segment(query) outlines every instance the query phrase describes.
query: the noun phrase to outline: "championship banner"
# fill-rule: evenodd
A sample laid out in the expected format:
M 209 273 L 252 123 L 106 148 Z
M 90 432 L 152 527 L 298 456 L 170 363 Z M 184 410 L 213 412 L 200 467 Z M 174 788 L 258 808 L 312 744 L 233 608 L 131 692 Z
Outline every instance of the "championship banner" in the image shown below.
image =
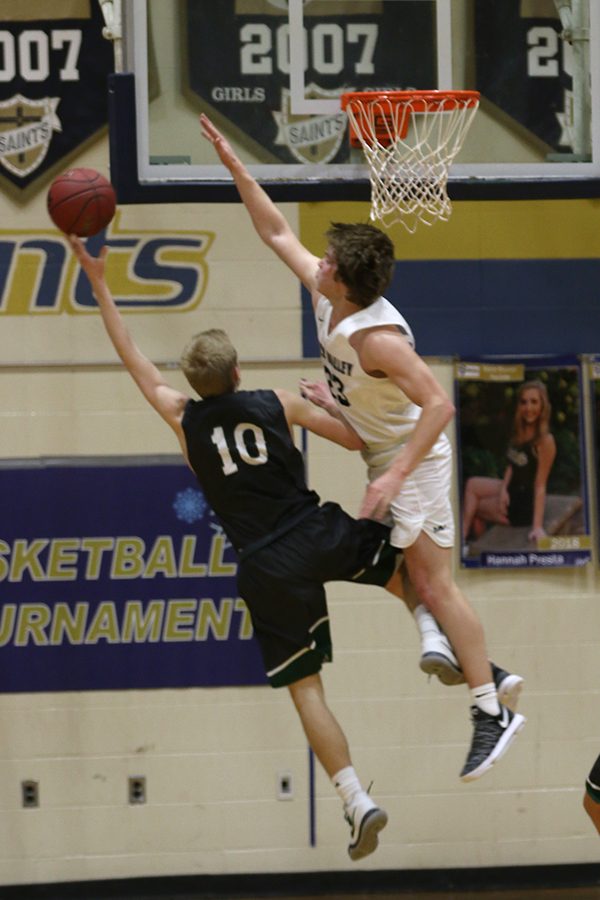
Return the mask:
M 573 152 L 574 133 L 573 122 L 573 45 L 560 37 L 563 30 L 554 0 L 503 0 L 499 3 L 491 3 L 487 0 L 475 0 L 474 22 L 476 57 L 476 75 L 474 87 L 482 93 L 482 102 L 489 101 L 513 120 L 515 128 L 519 129 L 542 151 L 566 154 Z
M 349 161 L 350 151 L 346 138 L 347 120 L 344 112 L 315 116 L 291 114 L 289 31 L 287 2 L 280 0 L 221 0 L 211 3 L 200 0 L 186 0 L 187 57 L 183 79 L 191 96 L 202 101 L 202 108 L 218 122 L 235 128 L 239 139 L 256 155 L 257 161 L 265 163 L 343 163 Z M 372 88 L 375 72 L 380 87 L 399 89 L 428 89 L 438 81 L 434 45 L 435 4 L 429 0 L 405 0 L 401 3 L 376 0 L 326 0 L 304 0 L 304 20 L 306 56 L 305 82 L 307 98 L 318 99 L 336 97 L 346 91 Z
M 462 537 L 461 564 L 468 568 L 576 567 L 587 564 L 592 557 L 586 494 L 585 451 L 583 424 L 581 365 L 576 358 L 521 358 L 498 360 L 463 360 L 455 363 L 455 382 L 460 470 L 459 479 Z
M 181 463 L 162 458 L 143 463 L 120 458 L 108 462 L 66 461 L 5 462 L 0 468 L 0 486 L 3 514 L 0 529 L 0 688 L 3 693 L 158 688 L 263 684 L 266 679 L 247 607 L 237 595 L 235 555 L 190 471 Z
M 54 0 L 50 3 L 39 0 L 3 0 L 0 30 L 0 174 L 6 186 L 20 191 L 60 162 L 67 169 L 67 160 L 108 123 L 107 77 L 113 68 L 113 51 L 111 43 L 102 36 L 104 21 L 100 4 L 95 0 Z

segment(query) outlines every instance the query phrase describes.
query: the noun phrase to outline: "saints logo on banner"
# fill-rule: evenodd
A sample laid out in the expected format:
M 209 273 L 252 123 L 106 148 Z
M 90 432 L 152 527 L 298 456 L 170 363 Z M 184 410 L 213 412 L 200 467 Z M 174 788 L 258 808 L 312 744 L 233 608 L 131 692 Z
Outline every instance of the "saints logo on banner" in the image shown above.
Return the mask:
M 463 360 L 455 364 L 456 402 L 458 417 L 462 543 L 461 560 L 463 566 L 501 568 L 582 566 L 592 558 L 585 487 L 585 447 L 582 419 L 581 367 L 578 360 L 567 358 L 520 358 L 511 360 Z
M 51 4 L 38 0 L 3 0 L 0 35 L 0 176 L 16 190 L 24 189 L 54 166 L 72 155 L 107 123 L 107 77 L 113 66 L 112 44 L 102 36 L 104 22 L 100 5 L 96 0 L 56 0 Z

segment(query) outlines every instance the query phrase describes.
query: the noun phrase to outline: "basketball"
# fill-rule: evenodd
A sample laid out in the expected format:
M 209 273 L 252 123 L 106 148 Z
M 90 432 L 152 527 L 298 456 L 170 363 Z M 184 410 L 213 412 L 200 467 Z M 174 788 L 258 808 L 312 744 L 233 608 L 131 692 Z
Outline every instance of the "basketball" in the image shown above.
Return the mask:
M 116 207 L 116 196 L 112 184 L 100 173 L 93 169 L 85 168 L 74 168 L 64 172 L 52 182 L 47 195 L 47 206 L 50 217 L 56 227 L 67 234 L 75 234 L 82 237 L 95 235 L 109 224 L 114 215 Z

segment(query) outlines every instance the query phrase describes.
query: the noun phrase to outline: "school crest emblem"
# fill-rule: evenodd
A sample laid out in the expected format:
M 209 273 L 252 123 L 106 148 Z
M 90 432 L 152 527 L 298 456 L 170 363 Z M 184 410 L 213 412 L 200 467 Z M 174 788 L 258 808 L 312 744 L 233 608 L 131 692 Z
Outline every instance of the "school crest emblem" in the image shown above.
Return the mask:
M 62 128 L 56 109 L 60 101 L 58 97 L 48 97 L 33 101 L 19 93 L 10 99 L 0 102 L 0 165 L 19 178 L 28 175 L 40 166 L 48 151 L 53 132 L 60 132 Z
M 289 90 L 284 88 L 281 93 L 281 109 L 272 113 L 279 129 L 273 143 L 280 146 L 284 145 L 295 159 L 302 163 L 329 163 L 339 152 L 346 132 L 347 120 L 345 113 L 341 112 L 315 116 L 290 114 L 291 94 Z M 307 99 L 324 99 L 339 96 L 337 91 L 324 91 L 313 83 L 307 87 L 306 95 Z

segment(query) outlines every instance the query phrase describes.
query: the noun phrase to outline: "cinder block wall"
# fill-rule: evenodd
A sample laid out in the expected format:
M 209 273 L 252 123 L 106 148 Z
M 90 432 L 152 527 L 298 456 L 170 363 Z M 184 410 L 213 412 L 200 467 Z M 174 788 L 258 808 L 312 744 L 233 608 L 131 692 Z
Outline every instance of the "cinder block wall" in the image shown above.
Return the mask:
M 0 884 L 149 875 L 337 870 L 351 866 L 346 855 L 347 830 L 337 798 L 320 769 L 316 779 L 316 847 L 309 846 L 309 784 L 307 745 L 285 690 L 246 688 L 3 695 L 0 699 L 0 725 L 2 733 Z M 361 865 L 375 869 L 586 862 L 597 859 L 597 840 L 581 810 L 582 783 L 600 746 L 596 712 L 600 679 L 598 572 L 595 564 L 581 571 L 456 573 L 486 626 L 491 656 L 527 679 L 521 706 L 529 723 L 509 753 L 482 781 L 466 786 L 457 779 L 470 738 L 467 689 L 442 687 L 419 672 L 417 631 L 401 604 L 380 590 L 332 584 L 329 594 L 336 656 L 324 676 L 330 702 L 348 733 L 357 770 L 391 814 L 378 853 Z M 173 438 L 119 370 L 0 371 L 2 457 L 174 453 Z M 308 449 L 309 480 L 323 494 L 356 512 L 364 485 L 360 457 L 311 437 Z M 245 386 L 280 385 L 294 389 L 301 374 L 318 375 L 316 364 L 247 365 Z M 126 780 L 133 775 L 147 778 L 147 803 L 129 806 Z M 32 809 L 21 808 L 21 781 L 39 781 L 40 806 Z M 277 800 L 277 777 L 282 770 L 293 774 L 293 800 Z M 450 366 L 434 362 L 435 373 L 450 388 Z

